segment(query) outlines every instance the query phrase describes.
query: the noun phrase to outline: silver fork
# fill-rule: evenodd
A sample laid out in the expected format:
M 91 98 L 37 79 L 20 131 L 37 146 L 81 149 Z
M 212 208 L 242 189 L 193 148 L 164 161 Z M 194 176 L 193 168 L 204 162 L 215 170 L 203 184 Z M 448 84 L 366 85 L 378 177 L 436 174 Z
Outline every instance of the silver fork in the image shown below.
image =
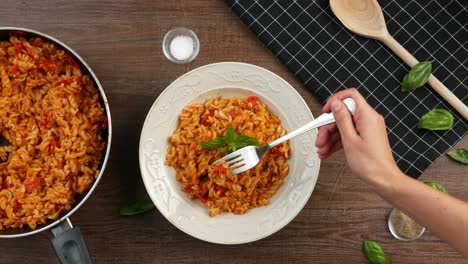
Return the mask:
M 247 146 L 229 154 L 215 161 L 213 164 L 216 164 L 222 161 L 227 161 L 229 168 L 233 174 L 238 174 L 254 167 L 258 164 L 265 153 L 272 148 L 292 138 L 315 128 L 335 122 L 335 119 L 332 113 L 324 113 L 309 123 L 285 135 L 266 145 L 260 147 L 252 146 Z M 347 107 L 350 112 L 354 114 L 356 107 L 355 101 L 351 98 L 343 99 L 343 102 Z

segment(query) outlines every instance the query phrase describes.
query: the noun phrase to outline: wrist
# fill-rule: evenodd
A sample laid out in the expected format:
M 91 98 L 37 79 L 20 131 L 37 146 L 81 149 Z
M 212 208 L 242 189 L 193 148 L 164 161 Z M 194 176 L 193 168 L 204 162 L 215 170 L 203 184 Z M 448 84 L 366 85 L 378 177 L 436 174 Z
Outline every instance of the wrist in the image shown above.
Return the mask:
M 373 179 L 369 184 L 376 192 L 382 195 L 390 194 L 395 192 L 400 188 L 398 187 L 405 179 L 409 178 L 395 165 L 381 170 L 380 169 L 378 177 L 370 177 L 368 178 Z

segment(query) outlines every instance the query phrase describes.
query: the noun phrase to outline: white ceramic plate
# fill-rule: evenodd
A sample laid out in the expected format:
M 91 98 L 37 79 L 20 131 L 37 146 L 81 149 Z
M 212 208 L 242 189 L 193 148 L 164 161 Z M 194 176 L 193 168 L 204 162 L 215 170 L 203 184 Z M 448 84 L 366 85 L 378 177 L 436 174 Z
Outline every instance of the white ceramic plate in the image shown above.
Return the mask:
M 202 102 L 206 99 L 219 96 L 226 97 L 244 97 L 255 95 L 268 106 L 270 111 L 279 117 L 284 127 L 291 131 L 311 121 L 313 117 L 307 105 L 295 89 L 280 77 L 270 71 L 254 65 L 234 62 L 226 62 L 207 65 L 193 70 L 180 77 L 167 87 L 155 101 L 146 118 L 140 139 L 139 154 L 140 167 L 145 186 L 152 200 L 161 213 L 173 224 L 185 233 L 205 241 L 222 244 L 237 244 L 251 242 L 271 235 L 289 223 L 301 210 L 308 200 L 315 186 L 319 171 L 320 162 L 315 150 L 316 129 L 290 140 L 291 156 L 289 163 L 290 171 L 283 184 L 271 198 L 269 205 L 249 210 L 245 215 L 237 215 L 226 213 L 212 217 L 208 215 L 207 208 L 197 199 L 191 200 L 181 189 L 180 183 L 176 181 L 176 174 L 173 168 L 164 165 L 169 136 L 174 132 L 178 124 L 178 116 L 184 107 L 193 102 Z

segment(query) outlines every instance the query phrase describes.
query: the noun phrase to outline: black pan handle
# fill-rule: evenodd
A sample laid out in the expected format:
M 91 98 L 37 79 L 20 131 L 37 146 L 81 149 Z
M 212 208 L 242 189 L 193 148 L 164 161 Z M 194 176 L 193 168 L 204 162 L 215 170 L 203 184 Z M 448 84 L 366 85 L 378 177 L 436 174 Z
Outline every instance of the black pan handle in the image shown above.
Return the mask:
M 52 228 L 52 232 L 55 237 L 51 240 L 56 254 L 61 264 L 91 264 L 92 262 L 91 258 L 88 251 L 87 247 L 80 230 L 79 227 L 73 227 L 69 219 L 68 218 Z

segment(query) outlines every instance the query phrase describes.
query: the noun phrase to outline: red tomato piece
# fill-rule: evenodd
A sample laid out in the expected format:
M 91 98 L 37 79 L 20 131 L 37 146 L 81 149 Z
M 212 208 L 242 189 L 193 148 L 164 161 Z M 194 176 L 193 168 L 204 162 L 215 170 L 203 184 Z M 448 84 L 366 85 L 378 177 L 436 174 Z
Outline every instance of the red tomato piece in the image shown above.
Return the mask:
M 235 110 L 231 110 L 230 109 L 229 114 L 232 118 L 234 118 L 238 115 L 237 114 Z
M 64 59 L 72 66 L 78 69 L 80 68 L 79 65 L 75 60 L 69 53 L 65 53 L 64 55 Z
M 189 184 L 190 185 L 186 185 L 182 190 L 187 193 L 190 193 L 193 189 L 192 190 L 193 185 Z
M 63 169 L 65 164 L 63 161 L 60 161 L 57 166 L 59 169 Z
M 104 118 L 101 124 L 101 129 L 106 129 L 108 124 L 108 120 L 107 117 L 104 117 Z
M 2 187 L 0 190 L 3 189 L 8 189 L 10 186 L 7 181 L 5 177 L 3 180 L 3 182 L 2 186 L 0 186 L 1 187 Z
M 253 104 L 251 105 L 255 107 L 258 103 L 259 100 L 258 97 L 254 96 L 249 96 L 246 100 L 248 103 Z
M 39 121 L 41 126 L 42 127 L 46 129 L 51 129 L 54 123 L 55 122 L 54 117 L 51 111 L 47 111 L 46 113 L 45 111 Z
M 13 212 L 16 212 L 14 213 L 18 212 L 19 208 L 20 210 L 21 205 L 22 204 L 17 201 L 19 200 L 15 200 L 14 203 L 13 208 Z
M 214 187 L 216 191 L 219 191 L 221 196 L 224 196 L 225 192 L 225 188 L 222 186 L 215 184 Z
M 209 198 L 207 197 L 199 197 L 200 201 L 204 204 L 206 204 L 209 200 Z
M 18 54 L 22 52 L 24 48 L 23 44 L 20 42 L 16 42 L 14 43 L 16 50 L 16 51 Z
M 207 188 L 203 188 L 199 190 L 198 190 L 196 195 L 200 200 L 202 203 L 206 203 L 209 199 L 207 196 L 208 190 Z
M 62 204 L 55 204 L 55 208 L 57 211 L 64 207 L 64 205 Z
M 57 87 L 63 84 L 64 86 L 67 85 L 71 84 L 72 80 L 70 79 L 63 79 L 61 80 L 56 82 L 54 86 Z
M 26 178 L 24 185 L 26 190 L 28 193 L 32 192 L 37 189 L 41 186 L 42 182 L 41 178 L 37 176 L 31 176 L 33 177 Z
M 60 147 L 60 145 L 58 141 L 59 140 L 56 140 L 55 138 L 51 140 L 51 144 L 55 147 Z
M 197 195 L 197 196 L 202 197 L 203 197 L 207 194 L 208 190 L 207 188 L 202 188 L 198 190 Z
M 45 128 L 48 128 L 49 125 L 48 120 L 46 117 L 41 117 L 40 122 L 41 126 Z
M 200 123 L 203 125 L 208 126 L 210 124 L 208 120 L 208 116 L 204 114 L 202 115 L 201 115 L 200 119 Z
M 19 68 L 19 67 L 16 63 L 11 69 L 11 73 L 16 74 L 18 72 Z
M 52 71 L 56 70 L 60 65 L 60 62 L 59 62 L 55 60 L 47 60 L 38 65 L 40 66 L 39 67 L 45 70 Z
M 49 146 L 49 155 L 53 155 L 55 151 L 55 148 L 60 147 L 60 146 L 59 142 L 55 139 L 53 139 L 52 138 L 51 143 Z
M 34 58 L 37 56 L 31 47 L 27 46 L 29 47 L 26 47 L 27 54 L 31 57 Z
M 221 164 L 216 164 L 214 167 L 213 172 L 216 174 L 221 174 L 225 172 L 226 172 L 226 168 Z

